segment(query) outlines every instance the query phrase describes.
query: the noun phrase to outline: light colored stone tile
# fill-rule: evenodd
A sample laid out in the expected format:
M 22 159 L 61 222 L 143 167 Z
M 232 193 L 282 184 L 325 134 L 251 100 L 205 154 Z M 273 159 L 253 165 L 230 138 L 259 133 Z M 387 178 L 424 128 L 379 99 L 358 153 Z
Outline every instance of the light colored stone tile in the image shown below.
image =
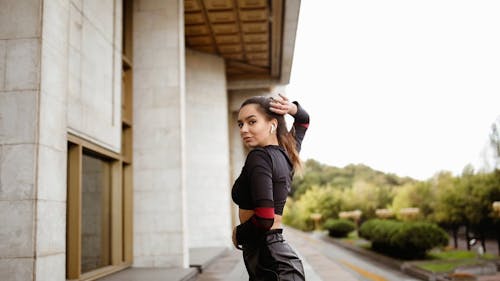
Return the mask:
M 0 225 L 3 225 L 0 229 L 0 252 L 3 258 L 16 257 L 29 257 L 34 255 L 34 245 L 33 228 L 34 214 L 33 210 L 34 204 L 32 200 L 26 200 L 24 201 L 0 201 Z
M 180 69 L 173 67 L 169 67 L 171 68 L 167 68 L 166 75 L 164 76 L 162 81 L 164 81 L 165 82 L 167 86 L 177 86 L 181 84 L 180 77 Z
M 69 47 L 68 68 L 68 96 L 72 98 L 76 98 L 80 99 L 81 85 L 81 55 L 79 51 L 72 47 Z
M 65 99 L 61 100 L 54 97 L 56 93 L 54 92 L 50 96 L 43 90 L 40 97 L 39 122 L 39 143 L 56 149 L 61 151 L 65 151 L 67 146 L 67 139 L 66 135 L 67 123 L 67 112 Z M 67 93 L 62 93 L 60 94 L 64 95 Z
M 113 36 L 114 13 L 113 12 L 114 7 L 113 0 L 86 0 L 83 4 L 83 13 L 87 19 L 88 18 L 90 23 L 103 35 L 107 42 L 112 44 Z
M 179 86 L 167 86 L 169 87 L 161 88 L 156 88 L 152 89 L 153 91 L 153 108 L 166 108 L 178 105 L 179 103 L 179 98 L 177 97 L 172 97 L 172 95 L 167 95 L 164 93 L 177 93 L 181 90 Z
M 221 220 L 215 221 L 202 218 L 223 217 L 230 213 L 229 190 L 230 175 L 228 143 L 228 117 L 227 110 L 220 110 L 227 108 L 227 99 L 225 83 L 225 73 L 223 60 L 215 56 L 187 50 L 186 58 L 186 147 L 191 148 L 186 151 L 186 178 L 188 213 L 189 243 L 190 247 L 196 247 L 208 245 L 219 246 L 227 246 L 227 242 L 230 241 L 230 220 Z M 213 142 L 221 145 L 216 147 L 212 146 Z M 206 166 L 207 160 L 212 165 Z
M 1 146 L 0 155 L 0 200 L 28 200 L 36 198 L 34 192 L 35 174 L 35 146 L 26 144 L 27 145 L 7 145 Z
M 170 8 L 169 9 L 165 9 L 154 11 L 149 12 L 150 16 L 151 17 L 153 22 L 152 23 L 151 29 L 154 30 L 160 30 L 164 32 L 166 32 L 172 23 L 177 21 L 180 18 L 177 12 L 174 12 L 174 9 Z M 171 13 L 167 12 L 169 11 L 173 12 Z
M 158 212 L 154 212 L 139 214 L 135 217 L 134 225 L 137 230 L 136 232 L 145 234 L 158 233 L 177 232 L 181 231 L 182 227 L 182 219 L 181 214 L 176 214 L 168 215 L 163 212 L 159 211 Z M 154 203 L 153 201 L 149 203 Z M 181 208 L 180 206 L 177 208 Z
M 148 48 L 151 48 L 155 50 L 160 50 L 162 51 L 168 47 L 167 43 L 168 39 L 168 33 L 167 31 L 163 29 L 158 29 L 160 30 L 152 30 L 152 35 L 150 43 L 149 41 L 150 47 Z M 177 38 L 178 36 L 178 32 L 176 32 L 177 34 Z M 178 44 L 175 45 L 178 46 Z
M 16 40 L 8 40 L 7 43 L 6 53 L 5 84 L 5 90 L 33 90 L 39 88 L 40 58 L 40 43 L 39 39 L 20 39 Z
M 134 31 L 137 32 L 136 35 L 143 33 L 141 32 L 149 31 L 152 29 L 153 23 L 153 17 L 151 17 L 151 13 L 149 12 L 135 12 L 134 15 Z
M 77 131 L 81 131 L 83 127 L 83 120 L 82 105 L 79 99 L 74 99 L 70 97 L 68 100 L 67 121 L 67 125 L 69 129 L 72 129 Z
M 0 91 L 4 90 L 5 82 L 5 77 L 6 59 L 6 42 L 8 42 L 4 40 L 0 40 Z
M 21 92 L 0 92 L 0 144 L 35 143 L 35 136 L 37 120 L 36 114 L 37 110 L 36 98 L 37 92 L 35 91 L 25 91 Z
M 74 5 L 70 5 L 69 9 L 69 42 L 70 46 L 74 48 L 79 51 L 80 51 L 81 47 L 82 32 L 83 24 L 83 17 L 81 9 L 79 9 Z
M 68 89 L 68 52 L 60 52 L 48 45 L 44 43 L 42 52 L 41 81 L 41 89 L 42 93 L 51 95 L 53 97 L 58 99 L 61 103 L 66 103 L 66 97 Z
M 103 38 L 97 29 L 84 19 L 81 59 L 80 101 L 82 117 L 79 129 L 75 128 L 77 124 L 70 122 L 70 127 L 96 139 L 98 143 L 101 143 L 115 151 L 119 151 L 121 144 L 121 122 L 120 118 L 121 104 L 121 93 L 114 90 L 113 79 L 113 75 L 117 75 L 115 80 L 121 81 L 121 70 L 117 73 L 113 72 L 115 65 L 113 65 L 113 46 Z M 79 107 L 73 104 L 69 108 Z
M 71 4 L 79 10 L 81 11 L 83 8 L 83 0 L 71 0 Z
M 167 48 L 171 48 L 177 51 L 178 56 L 183 56 L 183 52 L 184 48 L 182 49 L 177 48 L 177 46 L 183 46 L 185 45 L 184 41 L 184 37 L 180 37 L 175 34 L 184 33 L 183 24 L 182 22 L 176 21 L 177 22 L 170 23 L 166 32 L 166 46 Z
M 18 258 L 8 259 L 0 258 L 0 280 L 5 281 L 21 281 L 32 280 L 33 276 L 33 268 L 34 258 Z
M 10 39 L 32 37 L 39 37 L 41 28 L 40 24 L 41 0 L 2 0 L 0 3 L 0 39 Z
M 153 267 L 154 265 L 154 257 L 150 256 L 139 256 L 134 253 L 133 266 L 134 267 Z M 134 249 L 136 248 L 135 245 L 137 245 L 135 239 L 134 240 Z
M 118 51 L 121 55 L 122 51 L 122 46 L 121 41 L 122 43 L 123 23 L 122 25 L 123 17 L 123 1 L 115 1 L 115 6 L 114 25 L 115 27 L 113 43 L 115 47 L 115 51 Z
M 169 268 L 176 267 L 186 267 L 187 265 L 188 264 L 184 264 L 184 255 L 182 254 L 171 254 L 173 255 L 161 256 L 154 256 L 154 261 L 153 266 L 156 267 L 165 267 Z
M 81 65 L 82 69 L 82 97 L 84 98 L 83 102 L 94 108 L 98 108 L 102 102 L 111 102 L 112 85 L 113 57 L 112 47 L 98 32 L 98 31 L 84 20 L 83 36 L 82 59 Z
M 134 253 L 140 256 L 152 256 L 165 255 L 169 254 L 168 249 L 169 235 L 165 234 L 155 233 L 142 233 L 137 235 L 138 244 L 142 246 L 134 249 Z
M 65 254 L 56 254 L 58 255 L 42 256 L 37 257 L 36 262 L 36 281 L 45 281 L 62 280 L 66 280 L 65 275 L 66 263 L 66 259 Z
M 66 241 L 66 203 L 62 202 L 39 200 L 37 206 L 38 210 L 37 217 L 37 254 L 42 256 L 57 253 L 62 253 L 65 251 Z
M 134 235 L 135 240 L 134 245 L 134 254 L 137 256 L 134 259 L 134 265 L 137 260 L 146 264 L 151 263 L 151 258 L 154 258 L 154 266 L 159 267 L 179 266 L 179 264 L 182 260 L 182 247 L 183 243 L 181 239 L 181 234 L 164 233 L 150 234 L 138 234 Z
M 134 57 L 138 54 L 137 52 L 145 51 L 146 50 L 151 49 L 152 33 L 152 31 L 146 27 L 142 25 L 137 25 L 134 21 L 133 42 L 133 49 Z M 134 70 L 136 69 L 135 64 L 135 58 L 134 61 Z M 145 30 L 140 30 L 141 28 Z M 147 14 L 145 14 L 146 18 Z M 146 24 L 148 23 L 143 23 Z
M 179 141 L 174 142 L 169 142 L 169 140 L 165 140 L 167 144 L 170 144 L 169 147 L 160 149 L 158 148 L 151 148 L 137 149 L 134 152 L 134 163 L 143 169 L 151 169 L 158 170 L 159 168 L 158 174 L 167 169 L 172 169 L 179 168 L 181 164 L 180 160 Z
M 174 1 L 156 0 L 139 0 L 135 2 L 134 3 L 134 9 L 138 11 L 156 11 L 160 9 L 172 9 L 178 1 Z
M 169 201 L 171 197 L 177 197 L 167 192 L 165 187 L 164 191 L 146 192 L 139 192 L 134 194 L 134 208 L 137 214 L 145 214 L 150 215 L 155 213 L 166 214 L 170 209 L 178 207 L 181 208 L 180 203 L 182 198 L 178 197 L 174 201 L 174 206 L 169 206 L 165 203 Z
M 60 202 L 65 202 L 67 198 L 67 183 L 66 179 L 67 175 L 66 169 L 67 165 L 67 154 L 66 149 L 63 151 L 58 150 L 42 145 L 39 146 L 38 163 L 38 189 L 37 187 L 38 194 L 37 198 L 41 200 L 54 200 Z
M 42 36 L 43 40 L 43 48 L 49 46 L 59 52 L 63 53 L 67 52 L 68 38 L 68 25 L 69 9 L 70 3 L 66 0 L 53 0 L 51 1 L 43 1 L 43 32 Z
M 158 53 L 153 50 L 145 50 L 134 53 L 135 60 L 134 61 L 134 69 L 135 67 L 142 68 L 151 68 L 155 66 L 155 61 L 156 55 L 161 55 L 162 53 L 163 52 Z

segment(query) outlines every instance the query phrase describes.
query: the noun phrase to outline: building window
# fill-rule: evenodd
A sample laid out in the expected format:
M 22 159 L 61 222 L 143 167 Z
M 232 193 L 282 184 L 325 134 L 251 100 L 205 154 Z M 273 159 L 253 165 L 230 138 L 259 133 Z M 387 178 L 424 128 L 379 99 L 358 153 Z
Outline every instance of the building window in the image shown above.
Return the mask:
M 131 163 L 125 164 L 123 155 L 105 149 L 78 137 L 68 134 L 68 172 L 67 225 L 67 278 L 75 280 L 92 280 L 115 272 L 131 265 L 132 261 L 132 198 Z
M 133 197 L 132 173 L 133 167 L 132 146 L 133 116 L 132 112 L 133 104 L 132 82 L 133 76 L 132 49 L 132 0 L 123 0 L 122 85 L 122 148 L 120 153 L 113 152 L 72 134 L 68 134 L 67 233 L 67 242 L 66 265 L 67 279 L 76 280 L 94 280 L 131 266 L 133 258 L 133 212 L 132 207 Z
M 82 246 L 81 271 L 84 273 L 110 265 L 110 173 L 110 163 L 97 157 L 83 154 L 82 161 L 82 207 L 81 240 Z

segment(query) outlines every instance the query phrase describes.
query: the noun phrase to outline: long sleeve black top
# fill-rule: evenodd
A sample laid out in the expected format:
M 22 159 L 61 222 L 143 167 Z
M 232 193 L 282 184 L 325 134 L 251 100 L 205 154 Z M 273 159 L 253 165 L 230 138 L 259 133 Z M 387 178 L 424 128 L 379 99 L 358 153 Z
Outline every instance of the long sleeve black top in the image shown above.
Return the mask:
M 237 226 L 236 233 L 237 242 L 241 245 L 247 244 L 255 241 L 273 226 L 274 218 L 274 214 L 282 215 L 284 206 L 288 195 L 290 191 L 293 174 L 293 164 L 284 148 L 277 145 L 271 145 L 264 147 L 258 147 L 251 150 L 246 159 L 245 164 L 240 175 L 233 185 L 232 192 L 233 201 L 238 205 L 240 209 L 253 210 L 254 214 L 249 220 L 244 223 Z M 295 138 L 297 151 L 300 151 L 302 142 L 309 124 L 309 115 L 297 102 L 293 102 L 297 105 L 297 112 L 294 116 L 294 122 Z

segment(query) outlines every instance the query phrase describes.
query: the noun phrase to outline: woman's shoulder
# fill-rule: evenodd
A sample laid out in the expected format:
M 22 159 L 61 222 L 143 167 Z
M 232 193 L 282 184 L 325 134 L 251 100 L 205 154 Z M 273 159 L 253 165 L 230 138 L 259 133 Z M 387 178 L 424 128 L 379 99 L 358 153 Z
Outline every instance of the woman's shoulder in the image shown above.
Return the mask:
M 272 160 L 267 147 L 254 147 L 248 154 L 246 160 L 246 166 L 259 164 L 264 162 L 268 163 L 272 163 Z

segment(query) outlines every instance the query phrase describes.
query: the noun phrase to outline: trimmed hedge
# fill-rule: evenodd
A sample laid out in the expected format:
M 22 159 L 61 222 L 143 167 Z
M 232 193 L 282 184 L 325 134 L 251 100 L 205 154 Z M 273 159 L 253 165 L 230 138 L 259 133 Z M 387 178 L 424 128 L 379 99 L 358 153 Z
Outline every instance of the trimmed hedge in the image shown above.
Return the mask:
M 408 259 L 422 258 L 425 257 L 427 251 L 435 247 L 448 245 L 448 234 L 442 229 L 434 224 L 423 222 L 401 222 L 389 220 L 382 220 L 374 219 L 363 223 L 359 230 L 359 235 L 364 238 L 371 241 L 373 250 L 388 254 L 392 256 Z
M 330 236 L 338 238 L 345 237 L 356 228 L 355 224 L 352 222 L 348 220 L 342 219 L 329 219 L 324 223 L 323 227 L 329 231 Z

